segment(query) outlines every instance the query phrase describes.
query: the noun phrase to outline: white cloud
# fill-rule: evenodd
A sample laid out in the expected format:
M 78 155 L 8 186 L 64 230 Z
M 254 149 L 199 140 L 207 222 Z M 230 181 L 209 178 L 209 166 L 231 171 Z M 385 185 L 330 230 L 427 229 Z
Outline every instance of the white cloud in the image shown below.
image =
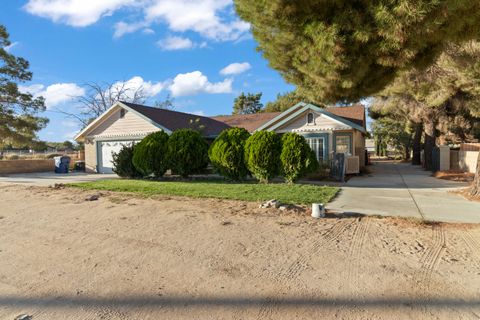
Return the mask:
M 145 81 L 141 76 L 135 76 L 130 79 L 124 82 L 117 82 L 112 85 L 115 86 L 120 86 L 124 85 L 124 88 L 128 90 L 127 95 L 130 93 L 133 95 L 137 90 L 141 88 L 146 97 L 153 97 L 159 94 L 165 87 L 165 83 L 161 82 L 157 82 Z
M 26 92 L 30 93 L 35 97 L 43 96 L 45 99 L 45 105 L 49 108 L 55 107 L 59 105 L 76 99 L 76 98 L 85 94 L 85 89 L 81 87 L 74 83 L 56 83 L 58 84 L 53 84 L 46 87 L 40 84 L 36 84 L 28 86 L 19 86 L 19 90 L 22 92 Z
M 155 31 L 153 29 L 149 28 L 144 28 L 142 31 L 143 33 L 148 35 L 153 34 L 155 34 Z
M 95 23 L 103 16 L 111 15 L 115 11 L 125 7 L 139 6 L 138 1 L 132 0 L 46 0 L 29 0 L 24 9 L 31 14 L 50 19 L 55 22 L 59 22 L 76 27 L 84 27 Z
M 152 5 L 145 8 L 145 20 L 149 22 L 166 22 L 170 30 L 177 32 L 194 31 L 207 38 L 220 41 L 235 40 L 249 30 L 250 26 L 248 23 L 239 20 L 236 17 L 227 22 L 224 18 L 226 13 L 231 12 L 227 9 L 232 5 L 232 0 L 178 0 L 174 1 L 168 0 L 156 0 Z M 225 15 L 220 18 L 220 14 Z
M 124 22 L 119 22 L 115 24 L 115 29 L 113 37 L 115 38 L 119 38 L 126 34 L 135 32 L 145 27 L 147 25 L 146 24 L 142 22 L 129 24 Z
M 164 39 L 158 41 L 157 44 L 163 50 L 168 51 L 179 50 L 190 49 L 194 47 L 195 46 L 194 42 L 187 38 L 184 38 L 175 36 L 171 36 Z
M 242 73 L 250 69 L 251 69 L 251 65 L 247 62 L 242 62 L 244 63 L 234 63 L 230 64 L 224 68 L 220 71 L 220 74 L 225 75 L 234 75 Z
M 198 43 L 194 42 L 188 38 L 186 38 L 175 36 L 170 36 L 168 37 L 157 41 L 157 45 L 163 50 L 165 51 L 186 50 L 196 48 L 205 48 L 208 44 L 205 42 Z
M 182 96 L 193 95 L 200 93 L 209 93 L 213 94 L 222 93 L 228 93 L 232 92 L 232 79 L 226 79 L 222 82 L 212 83 L 208 81 L 208 78 L 199 71 L 195 71 L 189 73 L 179 74 L 174 78 L 172 84 L 168 87 L 174 97 Z
M 198 33 L 203 37 L 217 41 L 232 41 L 243 39 L 250 28 L 249 24 L 238 19 L 232 9 L 233 1 L 228 0 L 106 0 L 29 0 L 23 8 L 31 14 L 76 27 L 84 27 L 95 23 L 104 16 L 111 15 L 115 12 L 122 9 L 135 9 L 141 12 L 141 18 L 137 21 L 129 23 L 121 21 L 115 24 L 114 38 L 146 28 L 155 23 L 165 23 L 170 31 L 179 32 L 193 31 Z
M 7 52 L 11 52 L 9 51 L 20 43 L 18 42 L 13 42 L 9 45 L 4 47 L 4 50 Z

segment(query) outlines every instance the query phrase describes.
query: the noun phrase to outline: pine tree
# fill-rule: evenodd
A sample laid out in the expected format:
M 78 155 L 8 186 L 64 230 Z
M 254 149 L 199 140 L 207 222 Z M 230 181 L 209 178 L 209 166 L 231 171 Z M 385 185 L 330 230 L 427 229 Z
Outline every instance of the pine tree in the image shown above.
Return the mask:
M 414 67 L 425 68 L 435 61 L 448 42 L 459 43 L 478 38 L 480 27 L 480 2 L 468 0 L 395 0 L 390 1 L 370 0 L 342 0 L 332 1 L 320 0 L 316 1 L 306 0 L 289 1 L 283 0 L 235 0 L 236 9 L 240 17 L 251 24 L 254 37 L 259 44 L 258 49 L 269 62 L 270 66 L 280 72 L 286 81 L 296 85 L 300 94 L 308 96 L 310 100 L 328 103 L 343 101 L 354 101 L 377 93 L 394 80 L 399 71 Z
M 10 44 L 9 35 L 5 27 L 0 24 L 0 146 L 11 145 L 34 145 L 38 142 L 36 133 L 47 125 L 49 119 L 39 117 L 38 113 L 45 110 L 44 100 L 42 97 L 34 98 L 31 94 L 19 92 L 18 84 L 31 80 L 32 74 L 28 69 L 30 64 L 24 59 L 11 54 L 6 50 Z

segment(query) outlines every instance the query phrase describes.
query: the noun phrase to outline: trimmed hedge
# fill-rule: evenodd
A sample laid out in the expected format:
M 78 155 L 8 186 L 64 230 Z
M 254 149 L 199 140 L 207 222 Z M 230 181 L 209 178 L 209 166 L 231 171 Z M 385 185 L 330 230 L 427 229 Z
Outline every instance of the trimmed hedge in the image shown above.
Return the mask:
M 294 133 L 285 133 L 282 137 L 282 151 L 280 157 L 282 168 L 282 172 L 286 182 L 291 183 L 306 175 L 308 173 L 315 171 L 318 166 L 318 162 L 314 153 L 307 143 L 304 137 Z
M 249 172 L 245 163 L 245 149 L 244 151 L 245 144 L 250 135 L 248 131 L 242 128 L 232 128 L 222 131 L 212 144 L 209 149 L 209 158 L 212 165 L 220 174 L 232 180 L 244 180 L 249 173 Z
M 135 149 L 135 145 L 129 146 L 125 144 L 119 152 L 112 155 L 113 159 L 112 161 L 113 165 L 113 171 L 119 176 L 123 178 L 138 178 L 142 176 L 142 173 L 138 171 L 134 165 L 132 160 L 134 155 Z
M 168 158 L 170 163 L 170 167 L 173 173 L 178 174 L 185 178 L 192 174 L 199 173 L 205 170 L 208 164 L 208 145 L 199 132 L 191 129 L 181 129 L 172 133 L 168 141 Z
M 159 131 L 150 134 L 144 138 L 141 142 L 136 145 L 133 158 L 133 164 L 144 176 L 148 176 L 152 174 L 156 177 L 162 177 L 168 168 L 167 147 L 168 149 L 167 143 L 169 139 L 168 134 L 163 131 Z
M 254 176 L 262 182 L 267 182 L 279 174 L 280 170 L 280 164 L 281 142 L 279 137 L 276 133 L 262 130 L 256 132 L 247 139 L 245 146 L 245 159 L 247 167 Z

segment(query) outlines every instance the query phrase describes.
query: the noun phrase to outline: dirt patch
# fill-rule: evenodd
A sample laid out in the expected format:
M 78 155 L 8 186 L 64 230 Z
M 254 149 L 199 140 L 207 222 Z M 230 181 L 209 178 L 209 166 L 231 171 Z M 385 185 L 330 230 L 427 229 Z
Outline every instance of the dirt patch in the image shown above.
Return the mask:
M 382 319 L 402 318 L 425 319 L 449 319 L 472 318 L 480 313 L 478 290 L 480 281 L 480 226 L 421 222 L 411 219 L 365 217 L 361 216 L 313 220 L 307 211 L 284 211 L 276 209 L 258 209 L 259 203 L 176 197 L 144 198 L 127 194 L 105 192 L 95 201 L 84 201 L 92 193 L 68 188 L 62 189 L 16 186 L 2 186 L 0 190 L 0 271 L 0 319 L 13 319 L 20 314 L 32 315 L 32 319 L 289 319 L 295 318 Z
M 472 173 L 457 171 L 449 170 L 451 171 L 439 171 L 435 173 L 432 175 L 433 177 L 445 180 L 463 182 L 473 182 L 474 178 L 474 173 Z

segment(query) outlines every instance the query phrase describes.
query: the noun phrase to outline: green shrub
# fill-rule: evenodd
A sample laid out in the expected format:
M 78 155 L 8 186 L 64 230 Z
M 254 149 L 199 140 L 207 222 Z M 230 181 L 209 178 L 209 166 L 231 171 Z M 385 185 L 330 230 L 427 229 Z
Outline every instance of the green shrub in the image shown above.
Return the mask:
M 280 157 L 282 168 L 282 172 L 286 182 L 291 183 L 303 177 L 308 173 L 315 171 L 318 166 L 318 162 L 314 153 L 307 143 L 304 137 L 294 133 L 285 133 L 282 137 L 282 149 Z
M 265 131 L 257 131 L 247 139 L 245 146 L 245 161 L 250 172 L 261 182 L 267 182 L 279 174 L 280 168 L 280 164 L 281 142 L 279 136 L 273 132 Z
M 119 176 L 125 178 L 138 178 L 142 176 L 142 175 L 136 168 L 133 164 L 133 158 L 136 147 L 135 145 L 124 145 L 121 150 L 117 153 L 113 153 L 112 157 L 113 171 Z
M 232 180 L 241 180 L 245 179 L 249 172 L 246 166 L 244 157 L 245 155 L 244 148 L 246 140 L 248 139 L 250 135 L 247 130 L 240 128 L 232 128 L 222 131 L 212 144 L 209 149 L 209 158 L 212 165 L 220 174 Z
M 133 164 L 144 176 L 148 176 L 152 174 L 156 177 L 162 177 L 168 168 L 167 150 L 169 135 L 163 131 L 159 131 L 150 134 L 144 138 L 141 142 L 136 145 L 133 157 Z
M 208 145 L 199 132 L 189 129 L 181 129 L 172 133 L 168 141 L 168 157 L 171 169 L 174 174 L 178 174 L 185 178 L 192 174 L 199 173 L 205 170 L 208 164 Z

